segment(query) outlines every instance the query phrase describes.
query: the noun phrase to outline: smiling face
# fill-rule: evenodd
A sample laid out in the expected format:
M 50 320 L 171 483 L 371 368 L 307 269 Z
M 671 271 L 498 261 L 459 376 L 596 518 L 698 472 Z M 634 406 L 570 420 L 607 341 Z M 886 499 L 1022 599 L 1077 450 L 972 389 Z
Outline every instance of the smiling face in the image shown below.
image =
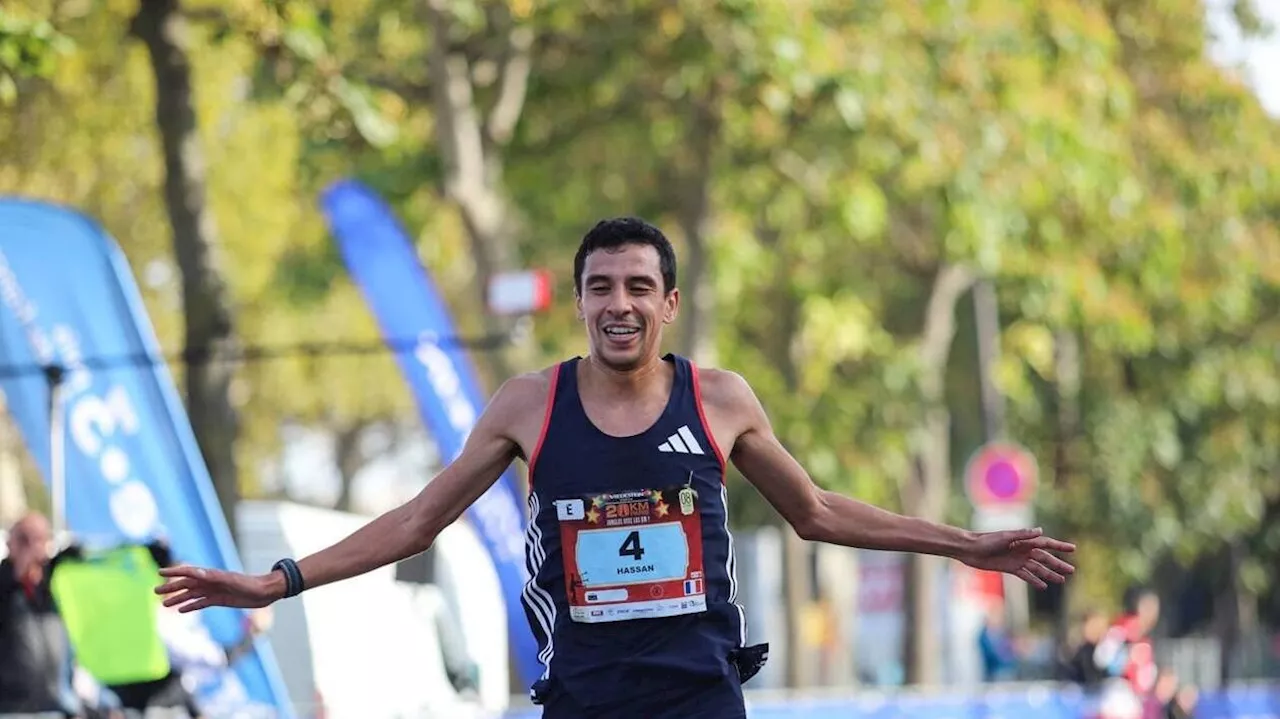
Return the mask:
M 624 244 L 616 247 L 598 249 L 586 255 L 577 300 L 579 318 L 585 322 L 591 355 L 607 367 L 620 371 L 634 370 L 657 358 L 661 342 L 662 326 L 675 320 L 679 302 L 678 289 L 665 289 L 658 250 L 648 244 Z

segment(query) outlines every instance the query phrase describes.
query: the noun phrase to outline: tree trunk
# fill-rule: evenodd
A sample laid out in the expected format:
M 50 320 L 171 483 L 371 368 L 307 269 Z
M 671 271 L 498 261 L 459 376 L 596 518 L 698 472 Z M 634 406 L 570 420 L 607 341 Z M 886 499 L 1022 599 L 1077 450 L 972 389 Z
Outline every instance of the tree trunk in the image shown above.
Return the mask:
M 508 143 L 523 108 L 531 64 L 532 30 L 514 24 L 507 12 L 493 11 L 490 19 L 505 34 L 506 42 L 499 85 L 499 97 L 486 120 L 475 104 L 468 58 L 450 52 L 450 38 L 455 22 L 448 0 L 427 0 L 426 8 L 433 35 L 427 61 L 437 140 L 445 163 L 444 189 L 448 198 L 457 206 L 467 230 L 476 269 L 476 286 L 486 334 L 499 334 L 508 330 L 503 320 L 487 313 L 487 288 L 491 277 L 501 272 L 516 269 L 517 257 L 515 238 L 517 224 L 513 209 L 502 190 L 502 148 Z M 489 371 L 489 381 L 495 385 L 509 377 L 532 356 L 534 347 L 529 337 L 515 345 L 488 353 L 481 362 Z
M 364 424 L 354 423 L 340 427 L 335 434 L 335 456 L 340 482 L 339 493 L 333 508 L 343 512 L 353 512 L 352 493 L 354 480 L 358 472 L 364 465 L 364 457 L 360 446 L 364 428 Z
M 1229 686 L 1234 674 L 1236 659 L 1240 653 L 1241 639 L 1246 635 L 1242 632 L 1246 627 L 1252 628 L 1253 603 L 1240 577 L 1246 549 L 1242 540 L 1234 540 L 1225 549 L 1229 577 L 1221 588 L 1216 601 L 1219 626 L 1220 653 L 1218 672 L 1219 687 L 1225 688 Z
M 1080 433 L 1080 413 L 1081 365 L 1079 341 L 1074 332 L 1067 330 L 1059 330 L 1054 335 L 1054 366 L 1056 405 L 1053 482 L 1056 489 L 1068 487 L 1074 467 L 1073 446 Z
M 817 676 L 817 659 L 814 649 L 807 640 L 806 619 L 809 615 L 813 598 L 811 593 L 812 579 L 810 560 L 811 547 L 789 526 L 782 526 L 785 587 L 783 599 L 787 608 L 786 675 L 788 688 L 799 689 L 815 686 Z
M 718 85 L 714 83 L 706 96 L 691 103 L 690 127 L 684 149 L 688 154 L 688 166 L 671 186 L 678 190 L 678 195 L 672 198 L 677 209 L 678 222 L 686 243 L 686 253 L 681 270 L 682 302 L 677 351 L 701 364 L 708 365 L 715 363 L 715 339 L 712 331 L 714 311 L 714 291 L 709 272 L 709 252 L 706 239 L 712 213 L 711 196 L 714 152 L 719 139 L 721 123 Z
M 806 643 L 805 619 L 810 609 L 813 578 L 809 547 L 790 526 L 782 526 L 785 587 L 783 600 L 786 607 L 786 651 L 785 661 L 787 686 L 797 688 L 812 685 L 817 669 L 815 650 Z M 791 289 L 787 263 L 780 256 L 766 302 L 777 309 L 765 349 L 767 355 L 778 370 L 787 389 L 793 393 L 799 389 L 799 371 L 791 350 L 795 338 L 800 329 L 800 307 Z M 780 254 L 780 233 L 762 221 L 756 228 L 756 234 L 762 244 L 776 255 Z
M 809 545 L 789 526 L 783 526 L 785 593 L 784 599 L 787 609 L 787 679 L 789 688 L 801 688 L 813 685 L 817 668 L 813 649 L 806 640 L 805 621 L 813 598 L 811 593 L 812 577 Z M 782 375 L 788 391 L 795 392 L 799 385 L 798 369 L 791 354 L 791 346 L 794 336 L 799 330 L 799 309 L 786 284 L 787 279 L 780 263 L 772 305 L 779 308 L 776 330 L 773 334 L 769 354 Z
M 973 284 L 976 278 L 965 268 L 948 264 L 937 272 L 928 302 L 920 346 L 921 377 L 920 392 L 924 407 L 923 418 L 914 438 L 916 453 L 913 475 L 903 484 L 902 503 L 907 513 L 936 522 L 943 521 L 950 495 L 950 418 L 945 402 L 945 375 L 955 330 L 955 309 L 958 301 Z M 904 657 L 908 683 L 935 684 L 940 680 L 942 651 L 937 611 L 939 557 L 910 555 L 905 579 L 906 627 L 904 634 Z
M 130 31 L 144 42 L 150 57 L 156 85 L 156 121 L 163 148 L 165 174 L 164 193 L 173 236 L 174 252 L 182 277 L 187 367 L 185 373 L 187 408 L 197 440 L 210 472 L 222 510 L 234 534 L 234 512 L 239 492 L 234 450 L 239 428 L 239 416 L 230 396 L 234 370 L 229 357 L 235 350 L 233 310 L 220 267 L 218 232 L 206 205 L 206 168 L 198 137 L 189 59 L 187 53 L 187 27 L 176 0 L 142 0 Z
M 1053 487 L 1057 490 L 1070 486 L 1075 464 L 1074 448 L 1080 433 L 1080 407 L 1081 369 L 1079 340 L 1073 331 L 1064 329 L 1056 332 L 1054 336 L 1054 375 L 1056 402 L 1053 454 Z M 1071 626 L 1069 597 L 1075 582 L 1068 582 L 1063 588 L 1064 596 L 1058 607 L 1054 630 L 1058 646 L 1065 646 Z
M 972 291 L 978 355 L 978 363 L 984 442 L 992 442 L 1004 435 L 1004 400 L 994 380 L 994 374 L 999 358 L 1000 331 L 998 303 L 993 282 L 986 278 L 975 283 Z
M 994 377 L 1000 354 L 1000 331 L 999 308 L 995 285 L 992 280 L 984 278 L 976 281 L 971 289 L 975 324 L 984 443 L 989 443 L 1005 437 L 1005 410 L 1004 401 Z M 1030 608 L 1029 588 L 1019 580 L 1009 575 L 1001 575 L 1004 598 L 1004 611 L 1008 628 L 1015 633 L 1025 632 L 1028 628 Z

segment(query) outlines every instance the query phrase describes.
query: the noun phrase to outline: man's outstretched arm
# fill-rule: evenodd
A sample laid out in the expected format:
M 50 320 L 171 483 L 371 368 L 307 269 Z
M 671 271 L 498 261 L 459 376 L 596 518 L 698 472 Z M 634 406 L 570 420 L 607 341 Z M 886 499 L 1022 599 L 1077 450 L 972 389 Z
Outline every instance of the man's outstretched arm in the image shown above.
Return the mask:
M 517 411 L 515 392 L 505 385 L 479 418 L 457 459 L 447 466 L 410 501 L 382 515 L 336 544 L 300 560 L 298 564 L 306 586 L 312 588 L 353 577 L 418 554 L 428 549 L 442 530 L 448 526 L 497 481 L 516 456 L 516 444 L 509 438 L 506 427 L 509 417 Z M 279 594 L 283 596 L 285 587 L 283 574 L 273 572 Z
M 494 484 L 517 455 L 518 447 L 510 431 L 514 419 L 530 407 L 541 407 L 543 389 L 529 378 L 514 378 L 501 387 L 476 422 L 460 455 L 427 485 L 414 499 L 380 516 L 337 543 L 297 562 L 307 589 L 354 577 L 415 555 L 429 548 L 439 533 Z M 163 603 L 167 606 L 180 605 L 183 612 L 214 606 L 260 607 L 286 596 L 286 581 L 283 573 L 276 571 L 256 576 L 185 566 L 161 570 L 161 575 L 171 579 L 157 589 L 157 593 L 169 595 Z
M 743 476 L 751 482 L 803 539 L 866 549 L 932 554 L 956 559 L 976 567 L 1008 572 L 1041 589 L 1049 582 L 1062 582 L 1074 569 L 1047 550 L 1073 552 L 1073 545 L 1041 536 L 1038 530 L 980 533 L 897 514 L 816 486 L 799 462 L 783 447 L 775 435 L 763 407 L 745 380 L 732 373 L 718 372 L 708 377 L 708 400 L 716 405 L 722 416 L 735 417 L 739 424 L 730 457 Z

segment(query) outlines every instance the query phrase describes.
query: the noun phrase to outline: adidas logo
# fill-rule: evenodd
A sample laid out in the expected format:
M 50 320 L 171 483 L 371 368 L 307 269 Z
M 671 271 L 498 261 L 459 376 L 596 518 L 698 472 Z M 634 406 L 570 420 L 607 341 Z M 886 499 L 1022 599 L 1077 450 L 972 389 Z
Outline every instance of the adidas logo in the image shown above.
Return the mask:
M 705 453 L 686 424 L 682 425 L 677 432 L 669 437 L 667 441 L 659 445 L 659 451 L 668 453 L 673 452 L 677 453 L 703 455 Z

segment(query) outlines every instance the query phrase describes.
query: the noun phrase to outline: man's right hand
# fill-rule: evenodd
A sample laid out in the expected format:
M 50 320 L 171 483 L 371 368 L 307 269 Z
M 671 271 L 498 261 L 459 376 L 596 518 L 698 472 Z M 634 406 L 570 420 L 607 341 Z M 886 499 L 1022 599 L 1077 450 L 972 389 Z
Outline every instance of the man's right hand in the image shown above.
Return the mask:
M 167 595 L 163 602 L 166 607 L 179 607 L 179 611 L 184 613 L 214 606 L 254 609 L 264 607 L 283 597 L 286 589 L 283 575 L 276 571 L 263 575 L 252 575 L 184 565 L 160 569 L 160 575 L 169 580 L 155 589 L 157 594 Z

